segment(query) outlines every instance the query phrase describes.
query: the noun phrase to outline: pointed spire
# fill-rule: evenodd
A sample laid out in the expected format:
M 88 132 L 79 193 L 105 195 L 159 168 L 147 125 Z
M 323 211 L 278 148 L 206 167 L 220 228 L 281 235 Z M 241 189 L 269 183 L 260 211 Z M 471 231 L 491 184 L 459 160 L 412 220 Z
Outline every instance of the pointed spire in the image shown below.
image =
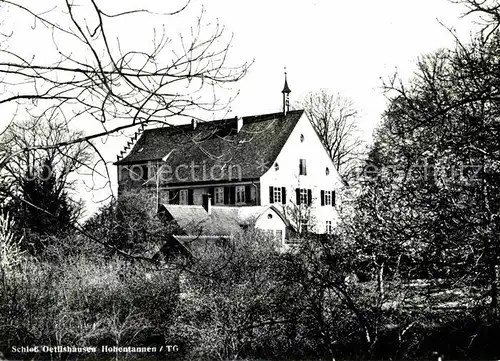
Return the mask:
M 290 107 L 289 100 L 289 95 L 291 92 L 287 82 L 287 77 L 286 66 L 285 68 L 285 78 L 284 87 L 282 91 L 283 97 L 283 112 L 285 116 L 289 110 L 289 105 Z
M 284 87 L 282 91 L 282 93 L 287 94 L 291 93 L 291 91 L 288 85 L 287 81 L 287 77 L 286 66 L 285 68 L 285 78 Z

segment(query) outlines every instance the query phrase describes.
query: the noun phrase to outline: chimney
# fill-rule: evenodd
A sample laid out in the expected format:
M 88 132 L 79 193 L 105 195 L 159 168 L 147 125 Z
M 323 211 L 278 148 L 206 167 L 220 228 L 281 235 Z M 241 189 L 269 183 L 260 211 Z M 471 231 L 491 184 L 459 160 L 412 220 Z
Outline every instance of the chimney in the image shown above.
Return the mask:
M 209 194 L 203 194 L 202 197 L 202 205 L 203 207 L 206 211 L 208 215 L 211 215 L 211 205 L 212 207 L 211 200 L 211 195 Z
M 195 130 L 197 126 L 197 120 L 193 118 L 192 118 L 191 122 L 192 126 L 192 129 Z
M 235 117 L 236 121 L 236 127 L 237 133 L 239 133 L 243 125 L 243 119 L 244 118 L 236 116 L 238 117 Z

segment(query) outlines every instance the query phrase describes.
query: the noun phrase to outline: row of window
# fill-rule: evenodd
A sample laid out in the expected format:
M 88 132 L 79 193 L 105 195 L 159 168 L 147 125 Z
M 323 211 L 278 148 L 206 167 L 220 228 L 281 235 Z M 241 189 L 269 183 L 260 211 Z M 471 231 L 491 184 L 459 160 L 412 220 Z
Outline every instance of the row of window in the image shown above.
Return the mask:
M 255 201 L 255 197 L 250 185 L 243 185 L 239 186 L 211 187 L 208 191 L 211 195 L 213 205 L 240 205 L 252 203 Z M 182 189 L 178 190 L 169 190 L 165 193 L 167 194 L 165 201 L 171 204 L 190 205 L 194 204 L 193 199 L 193 189 Z
M 182 189 L 180 190 L 170 190 L 166 192 L 166 197 L 165 202 L 171 204 L 191 205 L 194 204 L 193 199 L 193 190 L 191 189 Z
M 271 186 L 269 189 L 269 200 L 271 204 L 275 203 L 286 204 L 287 200 L 285 187 L 275 187 Z M 299 205 L 303 204 L 311 206 L 312 202 L 312 190 L 303 188 L 296 188 L 296 204 Z M 321 190 L 320 195 L 321 206 L 335 206 L 335 191 L 331 190 Z
M 209 189 L 213 205 L 239 205 L 255 203 L 255 195 L 252 191 L 250 185 L 215 187 Z M 190 205 L 194 204 L 193 199 L 193 189 L 182 189 L 178 190 L 171 190 L 167 191 L 167 196 L 165 202 L 172 204 Z M 271 186 L 269 189 L 269 200 L 270 204 L 286 204 L 287 200 L 286 187 L 275 187 Z M 311 189 L 301 188 L 296 188 L 296 205 L 311 205 L 313 198 Z M 321 206 L 335 206 L 335 191 L 331 190 L 320 190 L 320 196 Z

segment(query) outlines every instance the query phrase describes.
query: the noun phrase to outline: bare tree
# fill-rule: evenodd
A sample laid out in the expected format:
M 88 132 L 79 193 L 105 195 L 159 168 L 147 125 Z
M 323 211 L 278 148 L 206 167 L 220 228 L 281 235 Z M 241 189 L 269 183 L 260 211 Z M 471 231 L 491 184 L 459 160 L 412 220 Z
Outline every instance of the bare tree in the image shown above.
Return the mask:
M 299 106 L 304 109 L 306 113 L 320 137 L 331 158 L 342 176 L 347 179 L 355 166 L 355 160 L 358 159 L 363 143 L 361 139 L 358 124 L 358 111 L 351 100 L 339 94 L 334 95 L 323 89 L 321 90 L 308 93 L 300 103 Z
M 164 9 L 128 8 L 121 3 L 92 0 L 55 0 L 41 3 L 18 0 L 0 0 L 0 9 L 8 19 L 16 19 L 14 31 L 8 28 L 9 24 L 0 23 L 0 36 L 4 37 L 0 51 L 0 66 L 1 82 L 4 88 L 0 100 L 0 107 L 11 112 L 13 122 L 31 117 L 36 118 L 58 116 L 65 122 L 87 130 L 87 134 L 63 140 L 59 139 L 49 144 L 40 144 L 38 139 L 19 150 L 59 148 L 73 144 L 88 142 L 153 123 L 168 123 L 169 118 L 176 115 L 195 116 L 200 109 L 208 111 L 223 109 L 229 100 L 220 96 L 218 91 L 224 84 L 237 81 L 247 72 L 248 64 L 232 66 L 226 61 L 232 38 L 227 37 L 223 26 L 216 22 L 209 23 L 203 20 L 203 9 L 187 36 L 168 33 L 165 26 L 153 28 L 154 24 L 169 24 L 170 19 L 184 11 L 189 4 L 189 0 L 170 11 Z M 134 24 L 140 32 L 146 23 L 150 27 L 150 37 L 138 43 L 119 31 Z M 48 46 L 42 54 L 39 49 L 18 45 L 23 31 Z M 0 168 L 4 167 L 11 154 L 5 154 Z M 172 2 L 162 2 L 161 7 L 173 7 Z M 95 149 L 104 165 L 105 160 L 97 148 Z
M 476 22 L 480 27 L 480 35 L 487 41 L 491 35 L 497 32 L 500 27 L 500 4 L 498 0 L 449 0 L 453 3 L 463 5 L 468 9 L 464 12 L 463 17 L 474 15 L 477 16 Z
M 9 145 L 0 148 L 0 155 L 5 161 L 0 171 L 4 184 L 0 191 L 4 197 L 17 196 L 20 192 L 27 177 L 35 177 L 37 172 L 48 162 L 53 165 L 56 178 L 56 193 L 72 190 L 74 181 L 71 176 L 80 169 L 84 169 L 88 171 L 95 171 L 92 167 L 92 148 L 88 143 L 84 142 L 53 147 L 54 144 L 61 144 L 84 136 L 83 132 L 69 129 L 67 124 L 63 121 L 51 118 L 41 118 L 19 122 L 11 123 L 0 138 L 0 144 Z M 39 147 L 32 147 L 35 143 Z

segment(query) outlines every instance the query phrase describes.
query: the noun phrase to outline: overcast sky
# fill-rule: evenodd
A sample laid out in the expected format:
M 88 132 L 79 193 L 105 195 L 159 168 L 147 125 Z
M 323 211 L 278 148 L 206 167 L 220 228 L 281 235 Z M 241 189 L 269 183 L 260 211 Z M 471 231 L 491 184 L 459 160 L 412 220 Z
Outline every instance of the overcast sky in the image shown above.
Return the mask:
M 355 1 L 323 0 L 296 1 L 276 0 L 271 1 L 259 0 L 248 2 L 229 0 L 205 1 L 207 16 L 218 17 L 234 35 L 234 51 L 239 58 L 256 59 L 247 77 L 239 83 L 240 95 L 232 106 L 234 115 L 256 114 L 277 111 L 281 106 L 281 91 L 283 83 L 283 67 L 287 68 L 292 101 L 298 100 L 308 91 L 325 88 L 333 92 L 340 92 L 352 98 L 360 110 L 366 131 L 370 134 L 385 107 L 385 101 L 380 88 L 382 78 L 390 76 L 397 69 L 408 76 L 414 69 L 415 62 L 419 56 L 453 44 L 453 39 L 449 32 L 440 22 L 448 26 L 456 26 L 462 35 L 467 37 L 471 28 L 470 19 L 459 20 L 463 7 L 444 0 L 359 0 Z M 204 1 L 196 0 L 194 6 Z

